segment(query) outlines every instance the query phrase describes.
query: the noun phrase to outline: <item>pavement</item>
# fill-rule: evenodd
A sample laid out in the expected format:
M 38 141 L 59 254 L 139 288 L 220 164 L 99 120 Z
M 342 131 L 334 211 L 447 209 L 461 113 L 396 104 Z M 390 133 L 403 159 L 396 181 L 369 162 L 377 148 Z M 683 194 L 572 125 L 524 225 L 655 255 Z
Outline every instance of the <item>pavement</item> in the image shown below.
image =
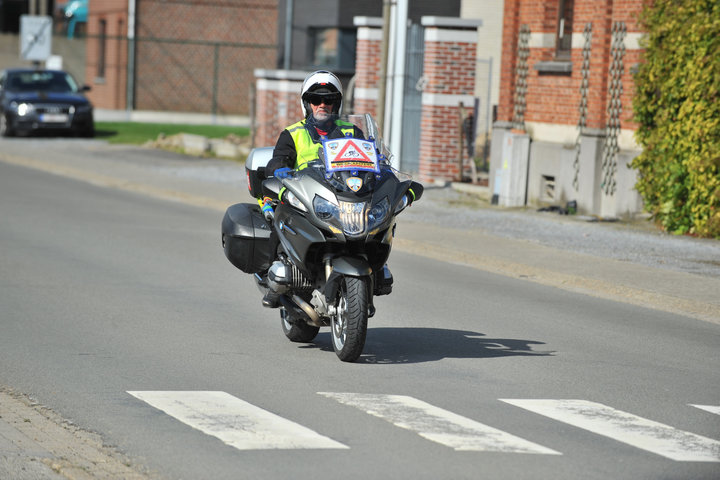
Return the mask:
M 619 302 L 685 316 L 688 326 L 698 320 L 720 324 L 720 241 L 697 243 L 718 257 L 708 259 L 708 264 L 717 263 L 717 268 L 706 274 L 698 274 L 580 252 L 541 243 L 531 238 L 511 238 L 471 224 L 474 213 L 485 209 L 503 217 L 505 210 L 487 204 L 487 188 L 462 185 L 428 186 L 424 197 L 399 217 L 394 249 L 492 273 Z M 218 218 L 218 254 L 222 254 L 219 244 L 219 227 L 223 212 L 231 204 L 252 201 L 247 191 L 244 166 L 234 162 L 185 156 L 141 147 L 109 145 L 102 141 L 61 140 L 83 149 L 81 154 L 59 147 L 53 158 L 46 158 L 35 142 L 8 140 L 0 151 L 0 162 L 31 168 L 107 188 L 117 189 L 216 211 Z M 130 468 L 120 454 L 104 446 L 98 439 L 53 416 L 52 412 L 24 396 L 0 387 L 0 477 L 6 472 L 13 472 L 12 478 L 151 478 Z M 551 228 L 561 228 L 563 223 L 582 221 L 556 216 L 543 218 Z M 638 229 L 635 223 L 609 225 L 613 229 Z M 448 225 L 444 213 L 452 207 L 454 223 Z M 507 215 L 517 215 L 516 211 L 507 211 Z
M 669 312 L 720 324 L 720 242 L 713 240 L 703 242 L 711 247 L 707 263 L 710 274 L 700 275 L 575 251 L 564 245 L 555 247 L 539 243 L 532 238 L 532 232 L 524 234 L 528 238 L 512 238 L 495 234 L 482 226 L 464 225 L 471 222 L 473 209 L 489 209 L 501 215 L 504 209 L 487 205 L 488 189 L 463 185 L 427 188 L 424 197 L 400 216 L 394 248 L 499 274 L 599 297 Z M 60 151 L 51 159 L 44 160 L 24 144 L 13 153 L 13 141 L 0 154 L 0 161 L 36 169 L 109 188 L 113 188 L 215 210 L 220 217 L 230 204 L 253 201 L 247 192 L 244 165 L 235 162 L 198 158 L 140 147 L 109 145 L 101 141 L 90 142 L 82 154 Z M 572 221 L 566 216 L 553 215 L 545 217 L 550 223 L 542 229 L 559 229 L 562 222 Z M 447 190 L 477 199 L 475 204 L 458 206 L 459 198 L 447 196 Z M 678 255 L 688 255 L 688 244 L 683 239 L 670 237 L 664 241 L 681 243 Z M 446 202 L 452 202 L 454 224 L 446 225 Z M 639 237 L 635 242 L 649 242 L 647 238 Z M 637 228 L 635 224 L 626 224 L 627 229 Z M 517 210 L 507 210 L 508 215 L 516 214 Z M 621 224 L 610 227 L 616 229 L 625 227 Z M 467 210 L 458 214 L 458 208 Z

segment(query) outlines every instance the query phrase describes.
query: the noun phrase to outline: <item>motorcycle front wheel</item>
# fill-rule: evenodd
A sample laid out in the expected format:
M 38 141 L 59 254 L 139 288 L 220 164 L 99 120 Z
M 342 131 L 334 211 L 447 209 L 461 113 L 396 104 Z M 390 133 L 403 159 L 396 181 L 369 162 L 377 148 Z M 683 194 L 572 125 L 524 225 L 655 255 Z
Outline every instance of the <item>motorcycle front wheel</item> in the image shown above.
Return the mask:
M 363 350 L 367 332 L 368 312 L 368 278 L 362 277 L 344 277 L 341 282 L 338 295 L 337 312 L 331 319 L 331 334 L 334 351 L 340 360 L 347 362 L 353 362 L 358 359 Z

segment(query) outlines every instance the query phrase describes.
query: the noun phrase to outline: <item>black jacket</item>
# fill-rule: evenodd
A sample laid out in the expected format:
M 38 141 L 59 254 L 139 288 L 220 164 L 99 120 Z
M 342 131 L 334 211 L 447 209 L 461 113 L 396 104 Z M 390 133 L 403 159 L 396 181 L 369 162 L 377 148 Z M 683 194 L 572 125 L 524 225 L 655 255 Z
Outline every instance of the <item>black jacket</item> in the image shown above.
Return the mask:
M 266 176 L 272 176 L 277 169 L 286 167 L 293 169 L 296 165 L 297 156 L 295 144 L 288 130 L 284 129 L 279 136 L 274 149 L 272 158 L 268 163 L 266 169 Z M 320 135 L 315 127 L 306 124 L 305 127 L 314 142 L 319 144 L 322 140 Z M 340 128 L 336 127 L 328 133 L 327 138 L 342 138 L 343 134 Z M 354 126 L 354 134 L 355 138 L 364 138 L 363 132 L 358 128 Z

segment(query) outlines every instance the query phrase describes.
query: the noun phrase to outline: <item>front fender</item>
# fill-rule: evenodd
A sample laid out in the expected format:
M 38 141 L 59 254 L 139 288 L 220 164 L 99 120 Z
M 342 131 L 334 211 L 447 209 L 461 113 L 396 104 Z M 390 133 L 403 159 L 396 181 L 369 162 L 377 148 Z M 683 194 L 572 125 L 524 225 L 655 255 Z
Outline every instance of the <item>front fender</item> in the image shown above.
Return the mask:
M 334 258 L 332 262 L 332 271 L 325 285 L 324 292 L 327 302 L 332 303 L 336 297 L 340 282 L 343 276 L 362 277 L 366 276 L 370 277 L 372 273 L 372 269 L 367 261 L 363 258 L 346 256 Z
M 332 260 L 332 271 L 340 274 L 357 277 L 368 276 L 372 273 L 372 269 L 365 258 L 344 256 L 346 257 L 337 257 Z

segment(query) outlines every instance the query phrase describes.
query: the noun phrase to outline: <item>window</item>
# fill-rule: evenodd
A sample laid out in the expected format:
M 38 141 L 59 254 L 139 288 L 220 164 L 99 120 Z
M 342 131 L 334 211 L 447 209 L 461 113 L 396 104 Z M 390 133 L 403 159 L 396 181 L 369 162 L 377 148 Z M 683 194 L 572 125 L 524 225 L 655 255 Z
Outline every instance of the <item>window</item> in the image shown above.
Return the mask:
M 101 19 L 99 23 L 98 48 L 97 71 L 97 79 L 105 79 L 106 61 L 106 50 L 107 28 L 107 20 Z
M 355 58 L 356 30 L 352 29 L 328 28 L 316 28 L 310 30 L 310 65 L 314 67 L 322 67 L 343 70 L 354 70 Z
M 573 18 L 574 0 L 559 0 L 559 8 L 557 32 L 556 43 L 556 58 L 561 59 L 570 59 L 572 45 L 571 44 L 573 25 Z

